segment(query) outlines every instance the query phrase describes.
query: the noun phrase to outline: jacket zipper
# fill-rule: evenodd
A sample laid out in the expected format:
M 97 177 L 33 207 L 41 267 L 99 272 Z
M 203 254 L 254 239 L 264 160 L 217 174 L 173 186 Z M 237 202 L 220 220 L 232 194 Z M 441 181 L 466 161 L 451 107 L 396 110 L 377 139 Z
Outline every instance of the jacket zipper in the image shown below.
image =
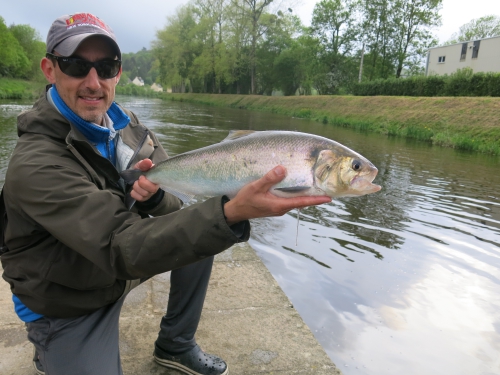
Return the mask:
M 148 134 L 148 130 L 146 129 L 144 129 L 144 133 L 139 143 L 138 142 L 138 146 L 135 150 L 127 165 L 125 169 L 129 169 L 130 168 L 133 161 L 139 152 L 147 138 Z

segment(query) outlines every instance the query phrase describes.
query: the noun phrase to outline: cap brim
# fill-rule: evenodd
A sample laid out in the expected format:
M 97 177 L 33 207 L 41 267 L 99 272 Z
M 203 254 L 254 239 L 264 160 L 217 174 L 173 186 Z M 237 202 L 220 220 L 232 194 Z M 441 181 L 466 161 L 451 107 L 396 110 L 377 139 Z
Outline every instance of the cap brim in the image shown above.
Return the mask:
M 103 37 L 109 40 L 115 48 L 117 54 L 120 59 L 121 57 L 121 53 L 119 48 L 115 41 L 112 38 L 105 35 L 93 33 L 84 33 L 68 37 L 55 46 L 54 49 L 57 53 L 63 56 L 71 56 L 82 42 L 89 37 L 94 36 L 98 36 Z

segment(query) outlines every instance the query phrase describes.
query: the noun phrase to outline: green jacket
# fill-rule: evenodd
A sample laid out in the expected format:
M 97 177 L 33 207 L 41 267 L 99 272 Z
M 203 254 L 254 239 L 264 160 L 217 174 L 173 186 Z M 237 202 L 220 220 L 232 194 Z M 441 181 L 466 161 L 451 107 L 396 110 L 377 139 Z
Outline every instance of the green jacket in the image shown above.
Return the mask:
M 19 139 L 9 163 L 4 186 L 4 197 L 8 223 L 5 229 L 5 241 L 9 251 L 0 257 L 4 270 L 3 277 L 10 285 L 12 290 L 30 310 L 43 315 L 57 317 L 71 317 L 87 314 L 115 301 L 123 294 L 128 280 L 144 278 L 175 269 L 221 252 L 237 242 L 249 240 L 249 222 L 245 222 L 243 236 L 237 237 L 225 221 L 222 206 L 222 197 L 216 197 L 180 210 L 181 201 L 166 192 L 161 203 L 148 212 L 128 211 L 124 205 L 125 193 L 121 186 L 118 172 L 112 164 L 97 151 L 76 128 L 72 125 L 43 97 L 37 101 L 32 109 L 21 114 L 18 119 Z M 135 152 L 129 166 L 145 158 L 150 158 L 155 163 L 168 157 L 152 132 L 141 124 L 133 113 L 124 110 L 131 119 L 130 124 L 120 131 L 121 140 Z

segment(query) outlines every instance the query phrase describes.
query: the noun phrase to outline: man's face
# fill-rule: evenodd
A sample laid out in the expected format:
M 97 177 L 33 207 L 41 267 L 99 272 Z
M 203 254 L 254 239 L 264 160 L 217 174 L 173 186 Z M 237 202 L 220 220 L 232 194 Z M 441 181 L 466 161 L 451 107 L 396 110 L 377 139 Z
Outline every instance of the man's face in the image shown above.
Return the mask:
M 91 68 L 86 77 L 80 78 L 71 77 L 61 71 L 57 62 L 43 58 L 41 65 L 42 69 L 50 83 L 55 83 L 59 95 L 70 109 L 84 120 L 95 123 L 99 125 L 103 125 L 103 116 L 109 108 L 114 100 L 115 94 L 115 87 L 119 80 L 122 71 L 114 78 L 106 79 L 100 78 L 97 74 L 95 68 Z M 94 62 L 103 59 L 115 59 L 116 55 L 113 49 L 105 38 L 97 36 L 88 38 L 82 42 L 72 56 Z

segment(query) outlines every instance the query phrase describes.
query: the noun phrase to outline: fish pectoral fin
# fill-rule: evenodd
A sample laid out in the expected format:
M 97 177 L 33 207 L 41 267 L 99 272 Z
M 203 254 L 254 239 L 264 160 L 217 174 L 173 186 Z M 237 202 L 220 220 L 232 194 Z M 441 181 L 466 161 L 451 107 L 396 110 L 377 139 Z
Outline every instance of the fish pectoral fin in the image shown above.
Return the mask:
M 230 141 L 244 137 L 253 133 L 257 132 L 258 131 L 248 130 L 231 130 L 226 138 L 221 141 L 222 142 Z
M 194 196 L 195 195 L 179 191 L 170 187 L 161 186 L 162 190 L 163 190 L 175 196 L 183 201 L 183 203 L 186 203 L 190 201 Z
M 278 190 L 287 193 L 296 193 L 304 191 L 311 189 L 311 186 L 294 186 L 290 187 L 287 187 L 275 188 L 272 190 Z

